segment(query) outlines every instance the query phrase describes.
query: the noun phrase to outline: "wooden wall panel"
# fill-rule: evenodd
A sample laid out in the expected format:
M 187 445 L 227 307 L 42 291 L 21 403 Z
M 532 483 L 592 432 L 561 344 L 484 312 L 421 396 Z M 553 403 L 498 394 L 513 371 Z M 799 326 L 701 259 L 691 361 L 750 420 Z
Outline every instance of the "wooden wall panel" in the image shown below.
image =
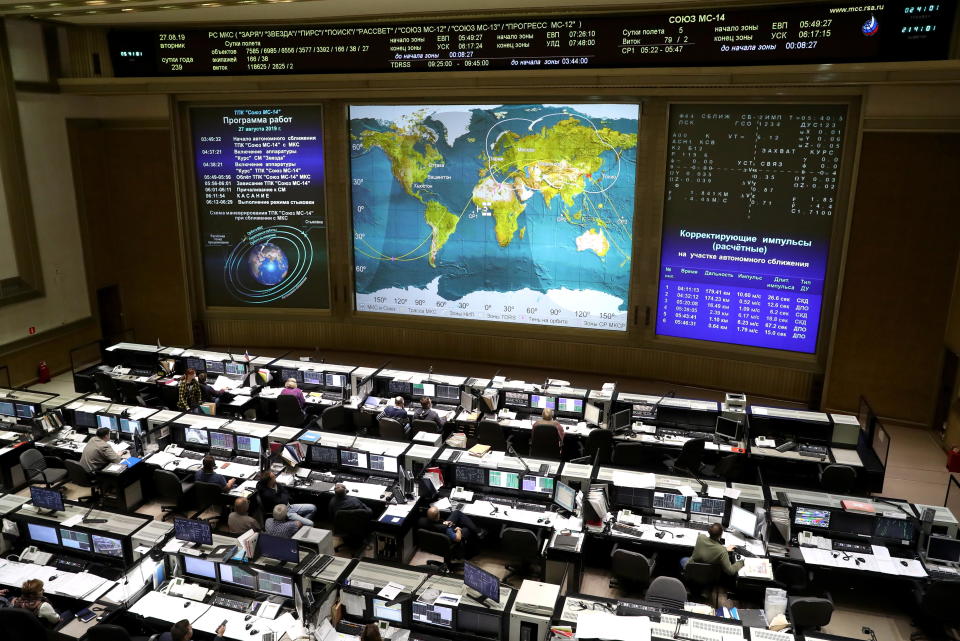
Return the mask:
M 39 361 L 45 360 L 52 373 L 56 374 L 70 369 L 70 350 L 100 338 L 99 328 L 95 318 L 88 318 L 63 327 L 6 345 L 0 353 L 0 364 L 9 367 L 11 380 L 14 386 L 26 385 L 36 380 Z M 82 351 L 77 358 L 88 358 L 97 353 L 95 349 Z M 0 376 L 1 384 L 6 385 L 5 377 Z
M 828 365 L 825 406 L 854 411 L 860 394 L 866 395 L 877 414 L 928 426 L 932 420 L 948 314 L 960 250 L 960 216 L 956 215 L 960 192 L 960 134 L 866 132 L 863 137 L 860 167 L 832 360 Z

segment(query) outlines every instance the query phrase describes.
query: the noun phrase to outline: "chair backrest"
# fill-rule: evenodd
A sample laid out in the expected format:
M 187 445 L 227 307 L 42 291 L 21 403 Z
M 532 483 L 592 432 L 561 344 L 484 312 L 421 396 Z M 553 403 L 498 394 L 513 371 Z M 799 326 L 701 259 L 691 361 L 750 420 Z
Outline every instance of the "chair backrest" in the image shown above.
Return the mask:
M 86 636 L 89 641 L 130 641 L 131 638 L 126 629 L 120 626 L 100 623 L 88 629 Z
M 396 420 L 388 417 L 384 417 L 378 420 L 379 434 L 380 438 L 394 440 L 410 440 L 402 424 Z
M 721 575 L 721 567 L 715 564 L 695 562 L 691 560 L 686 563 L 683 573 L 684 580 L 698 586 L 711 586 L 719 582 Z
M 159 394 L 162 405 L 169 410 L 176 410 L 179 400 L 179 392 L 177 386 L 159 385 Z
M 52 637 L 36 615 L 26 609 L 8 607 L 10 608 L 0 608 L 0 627 L 3 631 L 2 638 L 14 641 L 41 641 Z
M 94 375 L 95 386 L 100 394 L 109 398 L 115 402 L 122 402 L 121 395 L 117 387 L 115 382 L 111 376 L 103 372 L 95 372 Z
M 487 445 L 498 451 L 507 451 L 507 441 L 503 433 L 503 429 L 498 422 L 489 420 L 481 420 L 477 429 L 477 440 L 479 444 Z
M 681 452 L 674 465 L 678 469 L 696 472 L 700 469 L 704 455 L 706 442 L 705 439 L 690 439 L 684 443 Z
M 652 604 L 674 609 L 683 609 L 687 596 L 687 591 L 684 585 L 680 580 L 673 577 L 659 576 L 652 581 L 643 599 Z
M 818 628 L 828 625 L 832 617 L 833 604 L 829 599 L 813 597 L 800 597 L 789 601 L 789 609 L 790 621 L 795 632 L 813 628 Z
M 359 510 L 341 509 L 335 513 L 333 531 L 335 535 L 348 537 L 365 535 L 372 526 L 369 513 L 364 510 Z
M 647 445 L 640 443 L 618 443 L 613 447 L 612 463 L 619 467 L 635 468 L 644 466 L 648 463 L 651 450 Z
M 162 498 L 169 500 L 178 500 L 182 498 L 183 494 L 183 490 L 181 482 L 178 476 L 172 471 L 156 469 L 153 473 L 153 482 L 158 495 Z
M 442 556 L 445 560 L 449 560 L 453 547 L 453 543 L 449 537 L 444 533 L 426 529 L 419 529 L 417 532 L 418 546 L 421 551 L 431 554 Z
M 90 486 L 93 482 L 93 478 L 86 469 L 79 462 L 69 459 L 64 459 L 65 468 L 70 482 L 83 486 Z
M 304 412 L 300 407 L 298 399 L 295 396 L 281 393 L 276 399 L 276 404 L 278 416 L 278 423 L 284 426 L 293 427 L 300 427 L 303 423 L 306 417 Z
M 728 454 L 720 459 L 717 464 L 715 470 L 716 476 L 728 481 L 735 481 L 741 478 L 745 469 L 746 457 L 740 454 Z
M 825 467 L 820 475 L 821 487 L 828 492 L 845 494 L 852 490 L 856 480 L 856 473 L 855 469 L 847 465 L 835 464 L 830 464 Z
M 340 431 L 344 431 L 346 427 L 346 419 L 347 415 L 343 405 L 337 404 L 327 408 L 322 412 L 320 422 L 321 429 L 325 430 Z
M 197 506 L 202 509 L 215 505 L 220 505 L 223 501 L 224 488 L 214 483 L 202 482 L 197 481 L 193 486 L 195 494 Z
M 641 553 L 621 548 L 617 548 L 611 555 L 611 566 L 613 574 L 620 579 L 625 580 L 638 586 L 647 586 L 651 579 L 651 565 L 648 559 Z
M 522 528 L 505 527 L 501 533 L 501 541 L 502 547 L 508 554 L 514 558 L 525 558 L 530 559 L 540 557 L 540 548 L 538 536 L 530 530 Z
M 597 459 L 598 464 L 604 465 L 612 463 L 613 449 L 613 431 L 611 430 L 597 428 L 592 430 L 588 435 L 586 442 L 586 450 L 592 459 L 599 452 Z
M 775 581 L 783 585 L 785 590 L 790 594 L 797 596 L 797 594 L 806 591 L 809 585 L 809 577 L 807 569 L 802 565 L 796 563 L 780 562 L 774 569 L 773 575 Z
M 558 431 L 554 425 L 546 424 L 541 424 L 533 427 L 531 438 L 529 455 L 532 457 L 539 458 L 560 459 L 561 453 L 561 444 Z
M 19 461 L 28 480 L 32 480 L 42 472 L 47 466 L 43 454 L 36 449 L 28 449 L 20 454 Z
M 956 608 L 960 595 L 960 583 L 952 581 L 939 581 L 926 584 L 920 599 L 919 608 L 921 616 L 937 621 L 953 624 L 960 622 L 960 608 Z
M 414 419 L 412 422 L 412 430 L 414 433 L 419 432 L 424 432 L 437 434 L 441 433 L 440 426 L 435 421 L 423 419 Z

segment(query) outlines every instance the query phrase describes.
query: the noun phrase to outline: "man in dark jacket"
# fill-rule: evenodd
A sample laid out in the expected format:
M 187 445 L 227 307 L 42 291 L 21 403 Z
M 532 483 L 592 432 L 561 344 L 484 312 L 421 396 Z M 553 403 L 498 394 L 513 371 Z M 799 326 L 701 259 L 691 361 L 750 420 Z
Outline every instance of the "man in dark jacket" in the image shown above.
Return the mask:
M 335 519 L 336 513 L 341 510 L 362 510 L 368 513 L 368 517 L 372 516 L 372 509 L 357 498 L 350 496 L 348 490 L 342 483 L 337 483 L 334 490 L 334 495 L 331 499 L 328 508 L 331 521 Z
M 174 624 L 169 631 L 164 632 L 156 637 L 156 641 L 191 641 L 193 634 L 193 629 L 188 619 L 184 619 Z M 226 626 L 222 625 L 216 629 L 215 641 L 223 641 L 223 636 L 225 633 Z
M 266 470 L 257 485 L 257 491 L 264 514 L 272 514 L 274 507 L 278 504 L 288 504 L 288 518 L 298 521 L 305 526 L 314 526 L 311 518 L 316 510 L 316 506 L 309 504 L 290 504 L 289 494 L 286 489 L 280 486 L 273 471 Z

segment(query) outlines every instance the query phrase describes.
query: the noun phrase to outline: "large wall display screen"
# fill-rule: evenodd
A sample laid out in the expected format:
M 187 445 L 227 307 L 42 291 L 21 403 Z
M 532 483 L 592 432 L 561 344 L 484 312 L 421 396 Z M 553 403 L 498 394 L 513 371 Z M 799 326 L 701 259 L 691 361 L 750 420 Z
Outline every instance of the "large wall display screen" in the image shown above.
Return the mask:
M 329 304 L 328 266 L 324 201 L 324 161 L 320 106 L 263 105 L 259 106 L 201 107 L 190 109 L 206 304 L 212 306 L 307 308 L 327 308 Z
M 624 331 L 630 278 L 639 106 L 635 104 L 513 105 L 351 106 L 350 124 L 356 308 L 361 311 Z
M 688 105 L 671 107 L 656 334 L 808 353 L 815 353 L 847 112 L 844 105 Z

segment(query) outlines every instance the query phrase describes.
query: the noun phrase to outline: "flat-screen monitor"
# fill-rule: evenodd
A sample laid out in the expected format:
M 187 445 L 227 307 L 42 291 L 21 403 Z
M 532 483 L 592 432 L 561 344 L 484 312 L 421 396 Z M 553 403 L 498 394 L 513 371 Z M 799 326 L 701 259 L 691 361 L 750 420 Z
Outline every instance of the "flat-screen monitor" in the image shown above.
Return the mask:
M 553 500 L 556 505 L 570 513 L 576 512 L 576 491 L 571 487 L 560 481 L 555 482 L 555 490 Z
M 502 632 L 502 618 L 500 614 L 479 611 L 471 609 L 460 607 L 457 612 L 457 630 L 461 632 L 474 634 L 491 638 L 500 639 Z
M 94 534 L 92 537 L 93 548 L 95 553 L 101 554 L 114 557 L 121 558 L 123 555 L 122 541 L 117 538 L 102 536 Z
M 176 539 L 183 541 L 205 545 L 212 545 L 212 530 L 209 524 L 206 522 L 198 520 L 175 518 L 174 523 L 174 531 Z
M 45 543 L 55 545 L 60 543 L 58 536 L 57 529 L 54 527 L 36 524 L 37 523 L 28 523 L 27 527 L 30 540 L 36 543 Z
M 609 429 L 616 430 L 629 428 L 632 422 L 632 408 L 620 411 L 613 414 L 610 420 Z
M 633 508 L 650 508 L 652 505 L 652 491 L 648 489 L 628 487 L 629 486 L 613 486 L 613 501 L 615 505 Z
M 584 403 L 583 399 L 577 398 L 573 398 L 559 397 L 557 400 L 557 410 L 563 413 L 579 415 L 583 413 L 583 407 Z
M 510 407 L 522 408 L 529 407 L 529 394 L 524 392 L 508 391 L 504 391 L 504 405 Z
M 478 466 L 468 465 L 457 465 L 455 468 L 455 481 L 457 485 L 487 485 L 487 470 Z
M 380 620 L 388 621 L 396 623 L 402 623 L 403 619 L 402 604 L 398 602 L 388 606 L 388 601 L 383 599 L 372 598 L 373 612 L 373 618 Z
M 121 418 L 119 419 L 120 429 L 122 433 L 133 435 L 134 434 L 143 432 L 140 421 L 135 419 Z
M 873 532 L 873 536 L 879 538 L 891 540 L 906 541 L 912 540 L 914 535 L 914 524 L 912 520 L 907 518 L 897 518 L 878 516 L 875 521 Z
M 452 608 L 430 604 L 419 601 L 415 601 L 412 605 L 412 617 L 413 621 L 425 624 L 450 629 L 453 624 L 453 612 Z
M 324 382 L 324 375 L 322 372 L 312 371 L 303 371 L 303 383 L 313 385 L 322 385 Z
M 544 494 L 552 495 L 554 490 L 554 480 L 552 477 L 531 475 L 524 475 L 522 478 L 522 490 L 528 492 L 534 492 Z
M 75 427 L 85 427 L 89 428 L 93 427 L 97 427 L 97 419 L 95 414 L 77 410 L 78 411 L 74 411 L 74 419 Z
M 715 431 L 717 435 L 721 436 L 734 441 L 739 440 L 740 436 L 740 422 L 735 420 L 720 416 L 718 416 L 716 420 Z
M 193 576 L 217 580 L 216 564 L 211 561 L 190 556 L 184 556 L 184 573 Z
M 299 549 L 296 540 L 261 533 L 257 539 L 257 555 L 272 558 L 280 561 L 296 563 L 299 561 Z
M 831 511 L 828 509 L 817 509 L 799 506 L 795 508 L 794 525 L 803 527 L 822 528 L 830 528 Z
M 15 416 L 16 414 L 14 404 L 10 402 L 2 401 L 0 404 L 0 415 L 9 416 Z
M 530 397 L 530 407 L 540 409 L 547 409 L 556 410 L 556 397 L 543 395 L 531 394 Z
M 311 445 L 309 451 L 310 461 L 314 463 L 334 466 L 339 464 L 340 459 L 337 447 L 318 445 Z
M 931 535 L 928 541 L 926 553 L 926 558 L 935 561 L 956 563 L 960 562 L 960 540 L 948 537 L 935 535 Z
M 413 384 L 412 387 L 411 395 L 416 398 L 424 397 L 424 396 L 432 398 L 436 397 L 436 389 L 434 384 L 428 383 L 423 383 L 419 384 Z
M 33 405 L 20 403 L 16 403 L 15 406 L 16 417 L 28 419 L 33 418 L 35 413 L 35 409 Z
M 600 419 L 600 409 L 598 406 L 591 403 L 586 403 L 584 406 L 584 420 L 587 424 L 596 426 L 599 425 Z
M 255 437 L 242 435 L 236 435 L 236 448 L 238 452 L 242 452 L 250 454 L 259 455 L 261 451 L 261 440 L 259 437 Z
M 31 501 L 34 506 L 41 509 L 63 512 L 64 508 L 63 498 L 59 491 L 52 489 L 30 486 Z
M 518 473 L 512 472 L 507 472 L 496 470 L 488 470 L 488 486 L 509 489 L 519 489 L 520 485 L 520 478 Z
M 459 396 L 460 390 L 459 386 L 440 385 L 436 385 L 436 398 L 455 401 Z
M 736 505 L 732 505 L 730 515 L 728 527 L 731 529 L 736 530 L 749 537 L 753 537 L 756 531 L 757 519 L 757 515 Z
M 369 470 L 374 471 L 396 474 L 398 469 L 398 462 L 396 457 L 386 455 L 374 454 L 368 454 Z
M 299 383 L 303 382 L 303 378 L 302 371 L 298 369 L 285 369 L 287 368 L 281 370 L 281 382 L 284 382 L 290 379 L 294 379 L 295 381 Z
M 347 377 L 343 374 L 333 374 L 327 373 L 325 376 L 325 386 L 329 388 L 343 388 L 347 387 Z
M 255 573 L 247 569 L 226 563 L 219 563 L 219 572 L 221 582 L 239 586 L 257 591 L 257 577 Z
M 653 498 L 652 507 L 658 509 L 676 511 L 686 511 L 687 503 L 687 497 L 681 494 L 660 492 L 653 492 Z
M 368 469 L 367 453 L 353 450 L 340 449 L 340 463 L 344 466 Z
M 61 540 L 61 545 L 66 548 L 88 552 L 91 551 L 91 539 L 88 533 L 76 531 L 64 528 L 60 528 L 59 532 Z
M 400 395 L 409 396 L 411 395 L 411 383 L 404 381 L 391 380 L 388 386 L 389 394 L 392 396 Z
M 493 601 L 499 603 L 500 593 L 500 583 L 498 577 L 486 571 L 471 563 L 468 562 L 464 564 L 464 570 L 463 581 L 466 586 L 476 591 L 484 597 Z
M 718 516 L 722 517 L 725 511 L 726 501 L 721 498 L 707 498 L 697 496 L 691 497 L 690 504 L 690 512 L 710 516 Z
M 209 438 L 207 430 L 203 428 L 199 428 L 184 426 L 184 440 L 185 444 L 209 446 Z
M 232 433 L 213 431 L 209 431 L 208 434 L 210 447 L 213 448 L 225 450 L 233 450 L 235 443 L 235 437 Z
M 245 364 L 236 362 L 227 362 L 224 366 L 224 372 L 229 375 L 238 376 L 243 376 L 246 372 L 246 368 Z
M 119 427 L 118 424 L 117 417 L 108 415 L 96 414 L 97 428 L 106 428 L 114 432 L 118 431 Z
M 293 579 L 288 576 L 264 572 L 260 572 L 258 578 L 258 587 L 259 591 L 290 598 L 293 598 Z
M 187 357 L 185 360 L 185 369 L 193 369 L 197 371 L 204 371 L 206 366 L 206 360 L 194 357 Z
M 207 360 L 205 362 L 206 368 L 206 372 L 210 374 L 225 374 L 225 366 L 223 361 Z

